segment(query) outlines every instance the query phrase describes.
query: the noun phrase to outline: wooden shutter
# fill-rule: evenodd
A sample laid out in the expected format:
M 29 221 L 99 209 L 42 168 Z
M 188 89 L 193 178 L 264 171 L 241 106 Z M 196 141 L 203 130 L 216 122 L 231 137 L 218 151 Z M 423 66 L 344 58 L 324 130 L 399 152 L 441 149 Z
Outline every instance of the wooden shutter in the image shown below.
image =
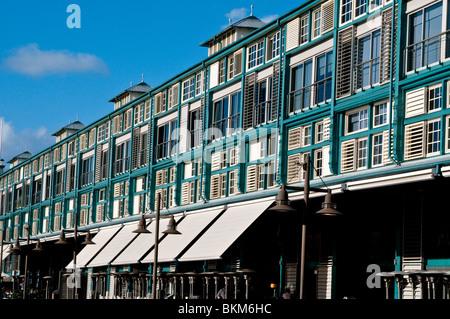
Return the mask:
M 190 182 L 186 182 L 182 184 L 182 188 L 181 203 L 183 205 L 189 204 L 190 202 L 189 198 L 190 188 Z
M 280 68 L 280 62 L 278 61 L 273 64 L 272 89 L 271 114 L 270 120 L 275 120 L 279 117 L 280 113 L 281 106 L 280 104 L 280 100 L 282 81 L 280 81 L 280 75 L 281 77 Z
M 188 137 L 191 137 L 188 133 L 188 124 L 189 106 L 190 105 L 186 104 L 181 107 L 181 109 L 180 130 L 179 145 L 179 152 L 182 153 L 186 152 L 187 148 Z M 192 145 L 189 146 L 192 147 Z
M 212 199 L 219 198 L 221 193 L 221 190 L 220 175 L 221 174 L 211 175 L 210 197 Z
M 291 150 L 296 149 L 301 147 L 302 143 L 302 134 L 303 130 L 302 127 L 298 126 L 300 127 L 296 127 L 289 130 L 288 143 L 288 150 Z
M 221 153 L 223 152 L 216 152 L 211 155 L 211 171 L 221 170 Z
M 235 63 L 234 70 L 234 76 L 238 75 L 242 73 L 242 50 L 234 55 L 234 65 Z
M 131 168 L 134 169 L 138 168 L 140 165 L 140 159 L 139 161 L 140 155 L 140 129 L 136 127 L 133 131 L 132 144 L 131 149 L 132 147 L 131 164 Z
M 405 106 L 405 117 L 408 118 L 415 116 L 420 115 L 425 113 L 426 103 L 426 89 L 427 88 L 424 87 L 417 89 L 407 92 L 406 91 Z
M 391 58 L 391 51 L 392 29 L 392 19 L 396 17 L 392 15 L 394 11 L 390 8 L 382 12 L 381 40 L 381 52 L 380 57 L 381 61 L 380 72 L 380 81 L 381 83 L 390 81 L 391 77 L 390 71 L 391 63 L 393 64 L 392 69 L 394 72 L 395 68 L 395 63 L 396 53 Z M 397 28 L 394 28 L 394 42 L 396 38 Z
M 328 145 L 323 147 L 322 148 L 322 176 L 328 176 L 332 175 L 330 168 L 330 146 Z
M 355 31 L 355 27 L 352 26 L 338 33 L 337 54 L 337 63 L 336 78 L 339 79 L 336 83 L 336 97 L 339 98 L 351 94 L 352 78 L 352 71 L 354 39 Z
M 405 140 L 404 155 L 404 159 L 407 160 L 415 159 L 424 157 L 425 153 L 425 124 L 422 120 L 422 122 L 413 123 L 405 126 Z
M 324 140 L 329 140 L 330 138 L 330 133 L 331 119 L 328 117 L 323 119 L 323 134 Z
M 393 146 L 393 139 L 389 144 L 389 130 L 384 130 L 383 133 L 382 156 L 382 161 L 383 165 L 386 165 L 392 163 L 392 162 L 389 157 L 389 153 L 391 152 L 392 154 Z
M 323 258 L 320 262 L 317 267 L 317 283 L 316 281 L 317 287 L 317 299 L 330 299 L 332 298 L 333 266 L 332 258 L 330 255 L 329 258 Z
M 247 167 L 247 192 L 256 191 L 257 189 L 257 165 L 251 165 Z
M 70 186 L 70 178 L 71 174 L 72 166 L 73 159 L 69 159 L 67 162 L 66 169 L 66 183 L 65 187 L 66 189 L 66 193 L 71 191 Z
M 356 169 L 357 160 L 356 159 L 357 152 L 356 139 L 351 139 L 353 140 L 348 140 L 341 143 L 341 173 L 352 171 Z
M 332 30 L 334 26 L 334 0 L 325 3 L 321 5 L 322 13 L 321 11 L 322 19 L 322 34 Z
M 210 88 L 216 87 L 219 83 L 218 84 L 219 78 L 219 62 L 216 62 L 210 66 L 210 76 L 209 80 Z
M 244 109 L 243 114 L 243 118 L 244 122 L 243 125 L 245 130 L 253 127 L 253 110 L 255 98 L 256 75 L 254 72 L 245 78 L 244 97 L 244 103 L 243 107 Z
M 295 18 L 295 19 L 287 23 L 286 28 L 286 51 L 288 51 L 298 47 L 299 43 L 299 35 L 300 31 L 299 28 L 300 22 L 300 18 Z
M 292 183 L 300 181 L 301 177 L 301 166 L 298 164 L 301 162 L 302 158 L 302 154 L 301 153 L 297 153 L 292 155 L 288 156 L 287 177 L 287 183 Z
M 96 222 L 103 221 L 104 215 L 104 204 L 98 204 L 96 210 Z

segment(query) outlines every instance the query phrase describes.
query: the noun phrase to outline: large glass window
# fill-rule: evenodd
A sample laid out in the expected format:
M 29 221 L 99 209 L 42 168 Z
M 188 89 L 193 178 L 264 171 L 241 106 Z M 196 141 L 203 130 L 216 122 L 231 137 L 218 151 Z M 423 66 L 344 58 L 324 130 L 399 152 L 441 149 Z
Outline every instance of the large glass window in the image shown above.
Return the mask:
M 368 129 L 368 107 L 352 112 L 348 114 L 347 115 L 347 133 L 352 133 Z
M 333 55 L 332 51 L 326 53 L 321 55 L 317 58 L 316 87 L 317 94 L 316 97 L 316 103 L 321 103 L 327 100 L 331 99 L 331 89 L 332 81 L 331 81 L 333 66 Z
M 165 158 L 175 154 L 176 150 L 176 137 L 177 121 L 173 120 L 162 125 L 158 126 L 157 137 L 157 141 L 156 158 L 159 159 Z
M 407 71 L 412 71 L 425 66 L 438 62 L 441 58 L 441 44 L 446 40 L 439 35 L 442 31 L 442 2 L 440 2 L 409 15 L 409 28 L 407 54 Z
M 263 58 L 264 54 L 263 47 L 263 43 L 262 41 L 260 42 L 255 44 L 249 47 L 248 52 L 248 69 L 254 68 L 255 67 L 263 63 Z
M 290 108 L 290 112 L 294 112 L 310 107 L 311 103 L 311 89 L 312 81 L 313 65 L 313 61 L 309 60 L 301 64 L 294 68 L 292 72 L 291 91 Z
M 358 40 L 358 56 L 356 68 L 356 88 L 364 88 L 376 84 L 380 82 L 380 71 L 381 33 L 379 29 L 370 34 L 363 37 Z
M 231 135 L 237 131 L 239 127 L 241 92 L 237 92 L 219 100 L 214 103 L 213 118 L 213 127 L 221 132 L 221 136 L 217 136 L 215 132 L 215 138 Z

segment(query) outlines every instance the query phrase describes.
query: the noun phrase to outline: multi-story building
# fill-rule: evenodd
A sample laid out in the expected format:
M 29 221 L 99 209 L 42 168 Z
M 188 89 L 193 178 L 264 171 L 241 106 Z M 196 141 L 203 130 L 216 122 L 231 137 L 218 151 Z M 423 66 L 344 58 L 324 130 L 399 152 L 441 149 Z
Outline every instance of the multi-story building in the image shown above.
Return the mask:
M 72 249 L 54 244 L 62 230 L 90 230 L 97 245 L 76 247 L 77 269 L 81 270 L 83 293 L 87 298 L 144 297 L 154 286 L 149 276 L 153 266 L 154 236 L 133 233 L 142 214 L 155 211 L 158 195 L 162 216 L 174 216 L 181 235 L 161 235 L 158 264 L 160 284 L 168 294 L 211 297 L 225 284 L 229 299 L 244 293 L 247 275 L 252 278 L 250 292 L 262 297 L 280 293 L 286 288 L 298 290 L 302 219 L 307 221 L 304 282 L 305 298 L 385 298 L 384 281 L 375 272 L 389 272 L 402 282 L 392 279 L 390 297 L 448 298 L 446 270 L 450 270 L 450 229 L 445 198 L 450 155 L 449 87 L 450 67 L 448 1 L 346 0 L 308 1 L 266 25 L 254 16 L 239 21 L 205 42 L 209 55 L 201 62 L 154 88 L 140 82 L 112 99 L 114 111 L 88 126 L 76 122 L 55 133 L 57 143 L 35 155 L 24 153 L 10 161 L 10 168 L 0 175 L 0 230 L 5 243 L 27 236 L 28 228 L 33 244 L 38 238 L 45 248 L 44 257 L 29 252 L 29 286 L 38 285 L 36 278 L 51 275 L 50 284 L 64 293 L 65 275 L 73 270 Z M 334 219 L 313 218 L 309 211 L 319 210 L 324 193 L 312 191 L 308 212 L 303 209 L 303 190 L 289 193 L 298 214 L 269 212 L 281 185 L 302 186 L 307 173 L 314 188 L 331 189 L 341 217 Z M 3 255 L 3 272 L 12 276 L 24 273 L 24 259 L 8 253 L 6 244 Z M 311 160 L 312 171 L 303 171 L 306 154 Z M 163 231 L 169 219 L 161 218 Z

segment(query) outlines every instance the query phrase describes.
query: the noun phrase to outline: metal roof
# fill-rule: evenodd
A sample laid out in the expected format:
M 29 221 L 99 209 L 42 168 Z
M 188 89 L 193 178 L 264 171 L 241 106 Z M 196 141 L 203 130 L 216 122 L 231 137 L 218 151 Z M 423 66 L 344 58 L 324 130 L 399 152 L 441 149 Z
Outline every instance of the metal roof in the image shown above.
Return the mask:
M 23 160 L 28 159 L 32 157 L 32 154 L 30 152 L 26 151 L 24 152 L 23 152 L 18 155 L 17 155 L 11 159 L 11 160 L 7 162 L 10 163 L 11 163 L 15 161 L 16 160 L 23 159 L 25 159 Z
M 114 97 L 108 102 L 115 102 L 118 98 L 126 93 L 130 93 L 134 92 L 141 93 L 145 93 L 151 90 L 153 88 L 143 81 L 139 83 L 130 87 Z
M 68 130 L 76 131 L 85 127 L 86 126 L 82 123 L 78 121 L 73 122 L 65 126 L 53 134 L 51 135 L 53 136 L 57 136 L 61 134 L 65 131 L 70 131 Z
M 242 19 L 232 24 L 214 36 L 207 40 L 201 43 L 200 46 L 206 46 L 217 37 L 229 31 L 230 30 L 238 28 L 249 29 L 255 29 L 255 30 L 265 25 L 265 23 L 258 18 L 254 16 L 249 16 L 247 17 Z

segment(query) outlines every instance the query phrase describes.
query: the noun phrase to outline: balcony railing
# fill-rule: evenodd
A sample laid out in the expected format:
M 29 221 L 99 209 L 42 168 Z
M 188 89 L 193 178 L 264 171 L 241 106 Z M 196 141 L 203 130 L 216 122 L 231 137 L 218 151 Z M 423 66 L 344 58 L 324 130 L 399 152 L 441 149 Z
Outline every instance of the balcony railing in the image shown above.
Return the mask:
M 157 143 L 156 150 L 156 159 L 161 159 L 166 158 L 175 154 L 176 152 L 176 141 L 174 140 L 169 140 L 169 141 L 158 144 Z
M 81 175 L 81 186 L 84 186 L 93 183 L 93 171 L 89 171 L 84 173 Z
M 126 157 L 118 159 L 114 162 L 114 174 L 119 174 L 128 171 L 129 167 L 129 157 Z
M 293 113 L 301 111 L 308 109 L 313 106 L 327 101 L 327 100 L 331 99 L 332 79 L 331 77 L 322 80 L 310 85 L 291 92 L 289 94 L 289 113 Z
M 434 36 L 413 44 L 407 46 L 405 50 L 406 60 L 406 71 L 409 72 L 416 71 L 419 69 L 441 62 L 446 59 L 450 57 L 450 30 Z
M 355 88 L 360 89 L 370 87 L 380 82 L 380 56 L 372 59 L 355 65 L 354 71 L 355 81 Z
M 237 132 L 240 124 L 239 121 L 240 115 L 239 113 L 234 115 L 233 115 L 224 119 L 214 122 L 212 126 L 214 129 L 218 130 L 222 133 L 221 136 L 214 136 L 215 139 L 225 136 L 227 136 L 232 135 L 232 134 Z M 255 111 L 256 109 L 257 105 L 256 107 L 255 105 Z

